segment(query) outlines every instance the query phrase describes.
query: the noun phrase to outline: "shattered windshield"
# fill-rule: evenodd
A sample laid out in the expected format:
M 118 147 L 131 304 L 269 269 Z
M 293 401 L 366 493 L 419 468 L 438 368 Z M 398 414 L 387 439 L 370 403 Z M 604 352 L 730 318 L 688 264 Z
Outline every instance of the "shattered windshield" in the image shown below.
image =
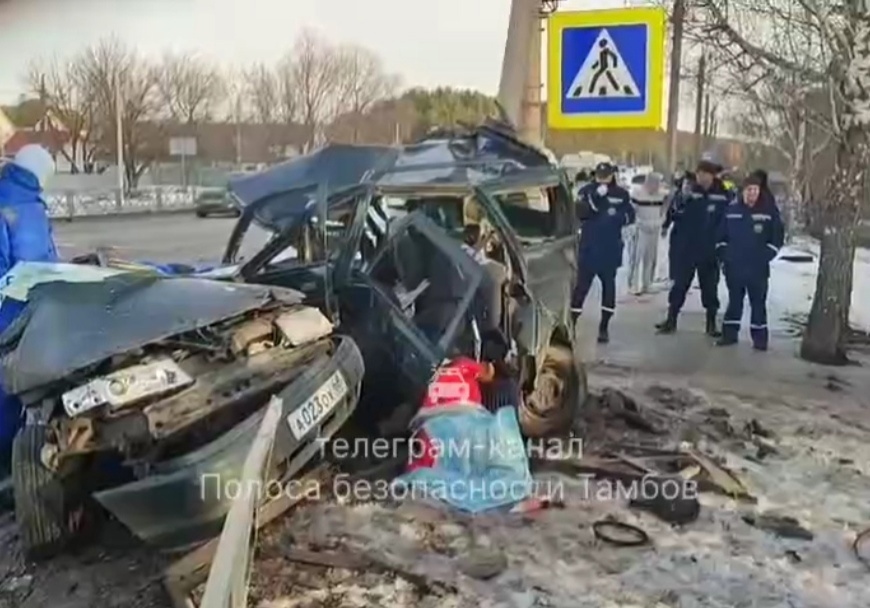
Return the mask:
M 334 260 L 343 249 L 345 241 L 359 198 L 352 197 L 330 205 L 326 215 L 325 231 L 321 229 L 321 218 L 318 213 L 319 209 L 313 207 L 306 219 L 289 230 L 275 233 L 253 222 L 243 235 L 237 259 L 241 262 L 248 260 L 274 243 L 279 249 L 268 262 L 267 267 L 276 265 L 280 266 L 318 263 L 328 260 Z

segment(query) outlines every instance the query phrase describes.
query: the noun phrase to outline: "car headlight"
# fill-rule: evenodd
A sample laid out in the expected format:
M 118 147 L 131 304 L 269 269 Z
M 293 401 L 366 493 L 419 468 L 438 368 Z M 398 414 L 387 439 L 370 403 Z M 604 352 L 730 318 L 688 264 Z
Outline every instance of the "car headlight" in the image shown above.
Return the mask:
M 62 401 L 65 410 L 71 418 L 101 406 L 107 406 L 113 410 L 129 406 L 144 399 L 180 389 L 192 384 L 195 381 L 170 358 L 162 358 L 149 363 L 128 367 L 94 379 L 63 394 Z

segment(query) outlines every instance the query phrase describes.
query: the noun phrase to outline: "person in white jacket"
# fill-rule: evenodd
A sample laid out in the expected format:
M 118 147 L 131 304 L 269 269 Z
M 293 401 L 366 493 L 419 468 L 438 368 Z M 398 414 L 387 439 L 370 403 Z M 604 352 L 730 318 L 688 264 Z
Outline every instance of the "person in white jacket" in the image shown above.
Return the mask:
M 649 293 L 655 277 L 662 218 L 667 192 L 662 183 L 662 175 L 658 173 L 649 173 L 642 184 L 633 184 L 630 190 L 631 201 L 635 208 L 637 220 L 635 234 L 629 243 L 628 286 L 630 292 L 636 295 Z

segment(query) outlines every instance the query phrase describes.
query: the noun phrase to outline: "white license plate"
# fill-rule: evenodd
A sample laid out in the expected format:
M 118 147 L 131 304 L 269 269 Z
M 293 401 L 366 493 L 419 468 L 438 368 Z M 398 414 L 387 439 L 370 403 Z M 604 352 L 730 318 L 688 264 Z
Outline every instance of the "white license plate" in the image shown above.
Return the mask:
M 301 439 L 325 419 L 348 392 L 348 387 L 346 381 L 341 373 L 337 371 L 319 388 L 314 395 L 307 400 L 298 408 L 287 416 L 287 423 L 296 439 Z

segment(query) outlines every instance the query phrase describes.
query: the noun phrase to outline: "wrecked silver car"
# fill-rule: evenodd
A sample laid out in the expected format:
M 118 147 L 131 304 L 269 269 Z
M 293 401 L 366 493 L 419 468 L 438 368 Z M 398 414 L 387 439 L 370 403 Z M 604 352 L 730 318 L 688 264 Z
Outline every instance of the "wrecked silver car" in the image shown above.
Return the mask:
M 304 304 L 302 293 L 286 288 L 233 284 L 197 278 L 168 278 L 145 272 L 106 271 L 102 280 L 76 281 L 53 280 L 30 286 L 24 316 L 1 337 L 0 362 L 4 386 L 23 400 L 28 420 L 14 441 L 12 461 L 16 516 L 25 547 L 33 556 L 47 556 L 62 548 L 79 526 L 91 495 L 141 539 L 166 547 L 177 547 L 212 537 L 219 529 L 232 497 L 202 487 L 209 475 L 224 483 L 237 478 L 269 398 L 275 394 L 282 400 L 286 422 L 277 433 L 273 462 L 275 478 L 290 478 L 317 453 L 317 440 L 331 436 L 352 413 L 359 395 L 363 372 L 362 356 L 351 338 L 334 334 L 332 322 L 317 309 Z

